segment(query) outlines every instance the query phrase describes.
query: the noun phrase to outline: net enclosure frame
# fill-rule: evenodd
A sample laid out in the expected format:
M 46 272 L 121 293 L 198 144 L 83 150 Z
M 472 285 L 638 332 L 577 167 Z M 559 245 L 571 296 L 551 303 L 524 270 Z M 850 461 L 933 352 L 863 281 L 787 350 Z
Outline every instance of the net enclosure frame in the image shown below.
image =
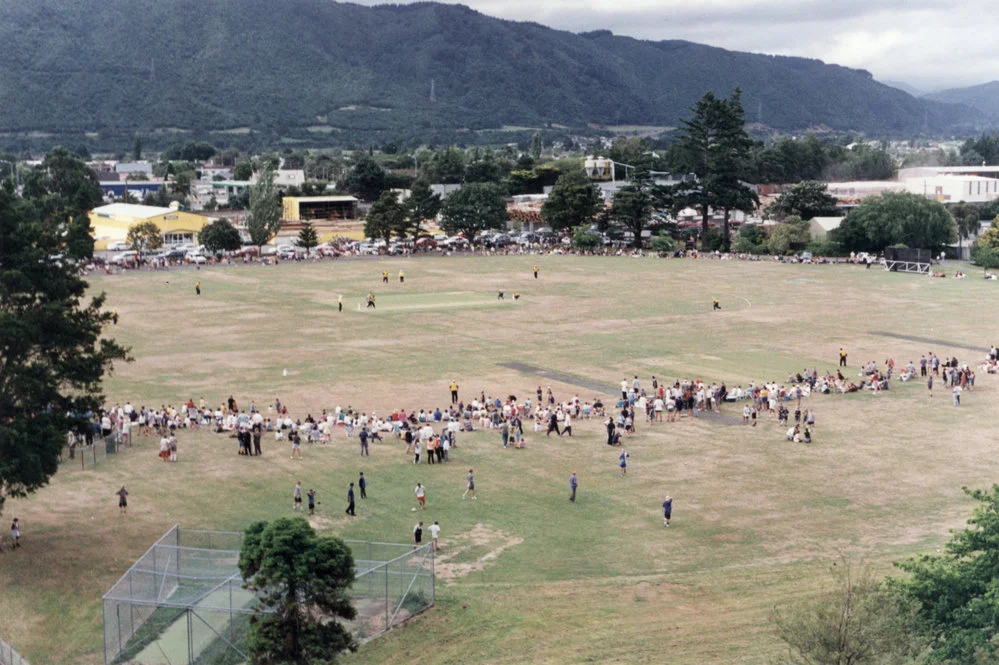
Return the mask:
M 246 589 L 237 565 L 243 538 L 242 532 L 190 530 L 174 525 L 140 557 L 102 598 L 102 610 L 105 665 L 132 663 L 140 665 L 233 665 L 249 661 L 246 644 L 253 618 L 274 612 L 263 607 L 254 592 Z M 436 604 L 433 545 L 416 548 L 406 545 L 345 539 L 355 560 L 355 579 L 347 593 L 357 611 L 357 618 L 343 624 L 362 643 L 394 628 Z

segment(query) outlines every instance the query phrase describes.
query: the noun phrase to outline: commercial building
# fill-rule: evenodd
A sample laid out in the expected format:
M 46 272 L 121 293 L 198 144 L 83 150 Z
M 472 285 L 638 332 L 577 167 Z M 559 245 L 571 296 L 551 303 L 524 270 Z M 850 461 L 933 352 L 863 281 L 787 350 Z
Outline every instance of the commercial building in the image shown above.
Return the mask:
M 293 197 L 287 196 L 282 199 L 283 214 L 281 218 L 287 221 L 295 221 L 352 219 L 356 218 L 358 199 L 352 196 L 325 196 Z
M 180 210 L 176 203 L 169 208 L 123 203 L 114 203 L 96 208 L 90 212 L 92 232 L 98 245 L 126 239 L 129 229 L 139 223 L 152 222 L 159 227 L 165 244 L 184 242 L 195 242 L 202 229 L 210 220 L 206 217 Z

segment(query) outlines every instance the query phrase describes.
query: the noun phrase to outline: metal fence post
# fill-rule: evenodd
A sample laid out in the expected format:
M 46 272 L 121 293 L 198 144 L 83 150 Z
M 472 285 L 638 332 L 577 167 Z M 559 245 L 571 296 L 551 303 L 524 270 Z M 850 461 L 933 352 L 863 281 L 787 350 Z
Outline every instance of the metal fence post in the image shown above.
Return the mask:
M 133 631 L 135 625 L 134 618 L 134 606 L 131 602 L 133 598 L 132 583 L 132 573 L 133 572 L 129 571 L 129 604 L 130 638 Z
M 387 562 L 384 567 L 385 569 L 385 630 L 387 631 L 389 627 L 389 569 L 388 571 L 389 566 Z

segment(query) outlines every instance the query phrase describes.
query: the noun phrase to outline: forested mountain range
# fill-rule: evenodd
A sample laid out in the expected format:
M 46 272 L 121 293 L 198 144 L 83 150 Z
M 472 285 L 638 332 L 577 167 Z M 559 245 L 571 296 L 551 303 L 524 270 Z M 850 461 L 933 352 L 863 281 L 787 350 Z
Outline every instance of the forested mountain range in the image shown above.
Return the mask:
M 990 119 L 999 118 L 999 81 L 992 81 L 984 84 L 961 88 L 950 89 L 926 95 L 926 99 L 934 101 L 969 106 L 979 111 Z
M 979 127 L 982 115 L 969 107 L 920 99 L 875 81 L 869 73 L 808 59 L 741 53 L 680 41 L 642 41 L 602 31 L 578 34 L 488 17 L 463 6 L 428 3 L 368 7 L 321 0 L 118 0 L 0 0 L 0 132 L 101 132 L 105 136 L 175 128 L 196 131 L 249 129 L 276 137 L 342 138 L 359 137 L 409 138 L 436 132 L 493 131 L 516 128 L 593 129 L 611 125 L 675 126 L 706 90 L 725 95 L 740 86 L 748 123 L 785 132 L 827 128 L 882 136 L 950 133 Z

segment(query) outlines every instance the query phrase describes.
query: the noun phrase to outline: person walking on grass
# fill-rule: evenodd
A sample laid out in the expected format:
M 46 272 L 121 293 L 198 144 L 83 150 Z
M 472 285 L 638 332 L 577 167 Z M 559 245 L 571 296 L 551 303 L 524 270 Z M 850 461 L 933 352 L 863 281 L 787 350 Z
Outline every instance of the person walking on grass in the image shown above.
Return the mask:
M 382 276 L 383 284 L 388 284 L 389 278 L 388 272 L 387 271 L 383 271 Z
M 20 540 L 21 536 L 20 523 L 18 518 L 13 518 L 12 522 L 11 527 L 12 550 L 20 547 Z
M 671 518 L 672 508 L 672 496 L 667 495 L 664 500 L 662 504 L 664 520 L 664 527 L 669 527 Z
M 502 446 L 504 449 L 508 447 L 510 432 L 510 425 L 508 420 L 504 419 L 500 427 L 500 431 Z
M 431 536 L 432 548 L 435 553 L 439 551 L 439 537 L 440 529 L 439 522 L 435 520 L 434 524 L 429 527 L 429 529 Z
M 847 352 L 841 347 L 839 350 L 839 367 L 847 367 Z
M 927 379 L 927 386 L 929 394 L 929 398 L 930 396 L 932 399 L 933 393 L 932 394 L 933 387 L 933 376 L 934 375 L 930 374 Z
M 569 477 L 570 497 L 570 502 L 575 502 L 576 498 L 576 494 L 578 486 L 578 479 L 574 470 Z
M 418 483 L 414 491 L 420 508 L 425 510 L 425 489 L 420 482 Z
M 367 430 L 367 426 L 363 425 L 360 432 L 359 431 L 358 437 L 360 444 L 360 456 L 370 456 L 369 449 L 368 438 L 369 440 L 369 434 Z
M 462 500 L 465 500 L 468 495 L 471 495 L 472 500 L 476 500 L 475 490 L 474 475 L 474 471 L 470 468 L 467 475 L 467 484 L 466 489 L 462 496 Z
M 308 505 L 308 513 L 310 516 L 314 515 L 315 507 L 315 490 L 310 488 L 307 493 Z
M 404 283 L 405 278 L 404 274 L 402 270 L 400 270 L 399 273 L 399 279 L 400 283 Z
M 458 403 L 458 392 L 459 386 L 456 380 L 452 380 L 449 386 L 451 397 L 451 401 L 452 405 Z
M 343 310 L 343 296 L 339 294 L 338 299 L 338 312 L 342 312 Z
M 301 511 L 302 509 L 303 492 L 300 480 L 298 481 L 294 489 L 293 494 L 293 511 Z
M 127 514 L 127 498 L 129 493 L 123 485 L 116 494 L 119 498 L 118 506 L 120 514 Z
M 630 456 L 627 451 L 622 451 L 619 456 L 619 464 L 620 472 L 622 476 L 626 475 L 627 469 L 628 460 Z
M 538 279 L 539 273 L 539 267 L 538 265 L 534 265 L 533 270 L 533 274 L 535 279 Z
M 960 385 L 955 385 L 952 392 L 953 396 L 953 406 L 957 407 L 960 406 L 960 400 L 962 389 Z
M 201 288 L 200 281 L 196 281 L 195 289 L 196 291 L 196 296 L 200 296 L 201 294 Z
M 346 509 L 345 514 L 352 516 L 356 516 L 355 509 L 355 503 L 354 484 L 352 481 L 349 485 L 347 496 L 347 500 L 348 504 Z
M 557 415 L 554 411 L 550 414 L 549 421 L 546 436 L 550 436 L 553 430 L 558 436 L 562 436 L 558 426 Z
M 414 549 L 417 549 L 422 546 L 423 524 L 422 520 L 415 525 L 413 532 Z
M 363 472 L 360 472 L 359 477 L 358 486 L 360 490 L 360 499 L 366 499 L 366 487 L 367 483 L 365 478 Z

